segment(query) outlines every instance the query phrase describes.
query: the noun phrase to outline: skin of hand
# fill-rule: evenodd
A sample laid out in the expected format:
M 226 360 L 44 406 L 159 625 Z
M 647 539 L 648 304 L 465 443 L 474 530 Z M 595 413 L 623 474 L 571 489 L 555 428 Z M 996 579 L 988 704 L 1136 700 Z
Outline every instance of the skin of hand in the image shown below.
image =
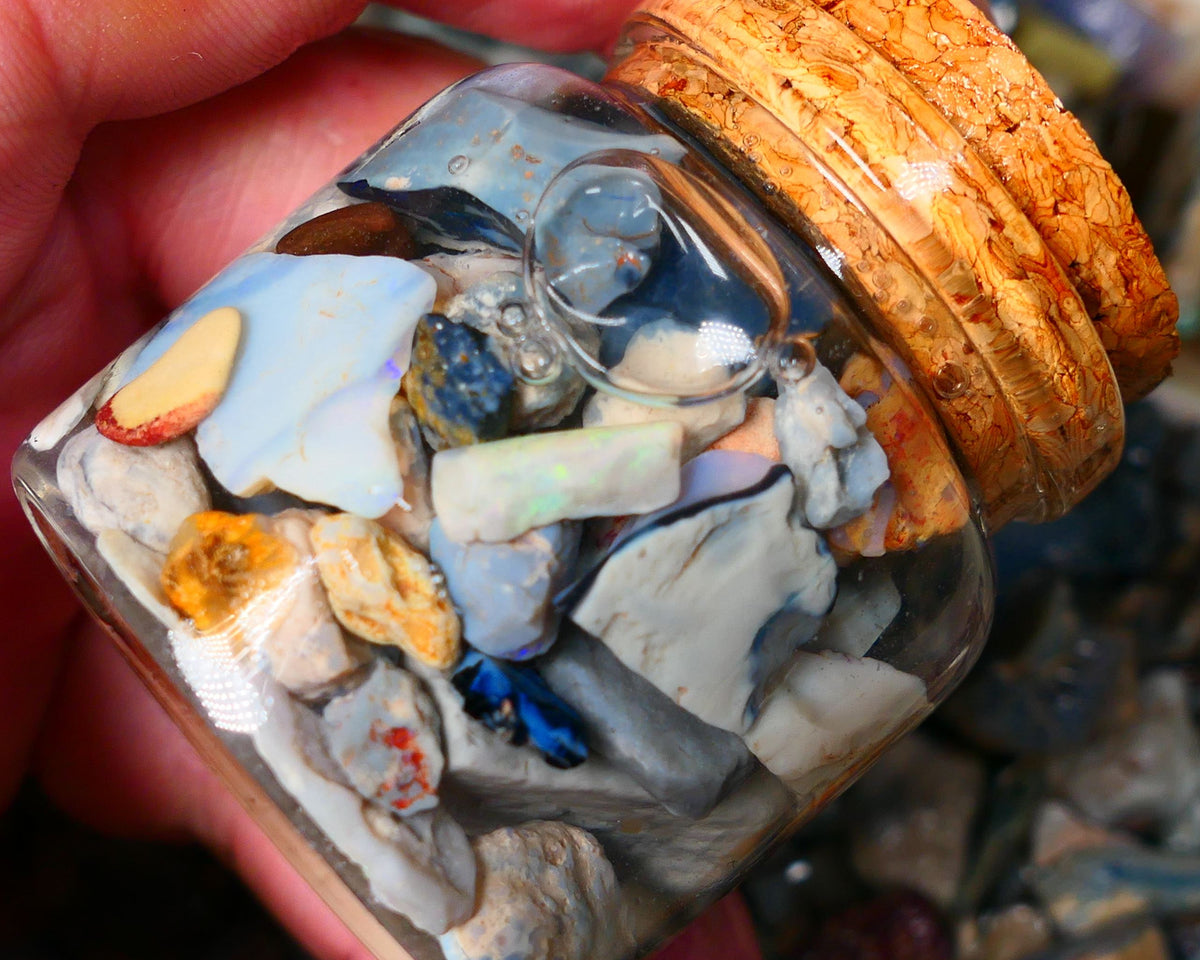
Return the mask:
M 349 30 L 364 4 L 350 0 L 199 0 L 0 0 L 0 448 L 9 456 L 38 421 L 126 346 L 419 104 L 479 65 L 427 43 Z M 191 749 L 56 574 L 5 485 L 0 506 L 4 539 L 0 562 L 7 626 L 0 643 L 0 810 L 26 775 L 36 776 L 51 798 L 72 815 L 103 831 L 132 836 L 201 841 L 216 851 L 316 957 L 365 960 L 368 954 L 296 875 Z M 406 8 L 480 32 L 547 49 L 605 49 L 632 4 L 631 0 L 411 1 Z M 660 955 L 660 960 L 757 960 L 759 955 L 744 907 L 733 897 L 718 905 Z

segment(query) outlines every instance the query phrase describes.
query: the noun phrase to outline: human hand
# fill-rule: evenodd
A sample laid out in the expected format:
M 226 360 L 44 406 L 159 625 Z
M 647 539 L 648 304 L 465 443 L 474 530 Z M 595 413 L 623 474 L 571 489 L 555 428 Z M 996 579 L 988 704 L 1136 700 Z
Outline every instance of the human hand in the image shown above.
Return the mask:
M 0 0 L 0 367 L 5 382 L 0 441 L 10 454 L 38 420 L 147 328 L 411 110 L 477 64 L 426 43 L 359 33 L 332 35 L 361 12 L 357 0 L 261 0 L 251 7 L 226 0 L 198 0 L 188 5 L 121 0 L 79 4 L 58 0 Z M 63 809 L 101 830 L 145 837 L 199 839 L 217 851 L 312 952 L 320 957 L 365 957 L 365 952 L 284 861 L 205 766 L 68 593 L 6 490 L 0 506 L 6 549 L 0 557 L 0 578 L 10 627 L 0 644 L 0 809 L 29 770 Z M 627 0 L 536 0 L 518 5 L 474 0 L 452 5 L 413 0 L 407 8 L 520 42 L 561 49 L 604 46 L 631 5 Z M 729 900 L 665 953 L 674 960 L 758 956 L 743 910 Z

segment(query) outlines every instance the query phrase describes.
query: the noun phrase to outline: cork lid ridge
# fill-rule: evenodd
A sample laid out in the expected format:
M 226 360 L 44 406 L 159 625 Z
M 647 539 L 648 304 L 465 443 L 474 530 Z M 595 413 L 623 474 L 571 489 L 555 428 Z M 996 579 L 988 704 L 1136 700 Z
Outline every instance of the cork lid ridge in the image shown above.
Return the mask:
M 949 435 L 980 483 L 987 516 L 994 526 L 1012 519 L 1049 519 L 1063 512 L 1095 486 L 1119 460 L 1123 431 L 1122 400 L 1140 396 L 1165 376 L 1179 345 L 1174 330 L 1178 307 L 1123 187 L 1082 130 L 1011 43 L 965 0 L 735 0 L 719 6 L 694 0 L 653 0 L 635 14 L 610 78 L 653 94 L 671 115 L 755 190 L 764 204 L 808 239 L 840 251 L 845 281 L 936 403 Z

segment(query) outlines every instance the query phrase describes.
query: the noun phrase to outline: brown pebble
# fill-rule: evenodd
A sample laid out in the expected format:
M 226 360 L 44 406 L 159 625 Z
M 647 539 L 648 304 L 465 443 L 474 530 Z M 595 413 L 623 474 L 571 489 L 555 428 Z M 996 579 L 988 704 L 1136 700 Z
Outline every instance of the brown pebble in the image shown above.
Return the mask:
M 320 254 L 371 255 L 390 255 L 407 259 L 416 255 L 416 246 L 408 230 L 384 203 L 368 202 L 344 207 L 316 217 L 297 226 L 276 243 L 275 253 L 300 256 Z

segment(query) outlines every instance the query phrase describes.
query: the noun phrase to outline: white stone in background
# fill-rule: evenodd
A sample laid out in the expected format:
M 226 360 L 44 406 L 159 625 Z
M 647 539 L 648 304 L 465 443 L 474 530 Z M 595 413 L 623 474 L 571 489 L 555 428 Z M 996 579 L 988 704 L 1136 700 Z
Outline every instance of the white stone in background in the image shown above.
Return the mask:
M 854 657 L 863 657 L 900 611 L 902 598 L 887 570 L 872 566 L 858 569 L 857 574 L 842 572 L 838 585 L 838 594 L 833 607 L 822 624 L 812 644 L 813 648 L 835 651 Z
M 877 489 L 888 479 L 889 469 L 884 451 L 866 426 L 866 411 L 843 390 L 827 367 L 817 364 L 809 376 L 797 383 L 783 383 L 775 407 L 775 429 L 783 461 L 792 470 L 808 522 L 819 530 L 837 526 L 864 512 L 871 504 Z
M 603 641 L 625 665 L 650 681 L 673 701 L 706 722 L 740 734 L 750 725 L 748 706 L 765 679 L 754 646 L 763 626 L 788 610 L 804 615 L 807 625 L 827 611 L 834 597 L 836 566 L 817 533 L 807 527 L 792 513 L 793 483 L 786 470 L 755 455 L 712 450 L 688 464 L 683 498 L 653 517 L 639 520 L 628 537 L 619 541 L 568 616 L 584 630 Z M 705 507 L 691 502 L 695 491 L 703 491 Z
M 881 661 L 828 651 L 819 653 L 800 653 L 783 681 L 766 700 L 753 726 L 745 735 L 746 744 L 762 763 L 801 796 L 828 777 L 829 769 L 845 767 L 866 750 L 878 744 L 928 706 L 924 682 Z
M 448 960 L 491 960 L 503 957 L 518 957 L 522 960 L 610 960 L 633 951 L 634 943 L 627 926 L 613 870 L 596 840 L 584 831 L 566 824 L 544 821 L 496 830 L 475 840 L 479 866 L 478 910 L 468 921 L 438 938 Z
M 301 750 L 295 712 L 305 709 L 294 702 L 281 687 L 269 683 L 262 693 L 270 711 L 268 720 L 254 732 L 254 747 L 278 781 L 335 847 L 362 870 L 373 898 L 383 907 L 405 915 L 417 928 L 437 936 L 468 918 L 475 907 L 475 857 L 465 832 L 440 809 L 399 820 L 366 803 L 355 792 L 320 775 L 307 763 Z
M 243 316 L 242 342 L 230 381 L 217 407 L 196 429 L 199 452 L 219 482 L 239 497 L 257 493 L 273 484 L 305 499 L 334 505 L 367 517 L 379 517 L 401 498 L 402 481 L 388 424 L 389 405 L 408 366 L 416 323 L 433 306 L 436 284 L 426 271 L 396 257 L 327 255 L 298 257 L 257 252 L 241 257 L 182 306 L 140 354 L 128 374 L 131 380 L 157 360 L 194 322 L 216 307 L 234 306 Z
M 310 538 L 310 531 L 314 523 L 325 515 L 321 511 L 291 509 L 265 519 L 267 531 L 288 541 L 298 551 L 299 563 L 284 588 L 288 596 L 282 619 L 274 630 L 262 635 L 260 653 L 264 657 L 273 677 L 289 690 L 300 695 L 315 694 L 363 664 L 363 657 L 347 645 L 346 638 L 330 606 L 320 578 Z
M 119 529 L 146 546 L 164 554 L 178 527 L 188 515 L 211 508 L 211 501 L 198 465 L 193 442 L 184 438 L 155 446 L 133 447 L 110 441 L 90 425 L 66 443 L 57 461 L 57 483 L 79 522 L 94 534 L 109 528 Z
M 877 889 L 908 887 L 927 897 L 944 910 L 949 910 L 962 888 L 963 877 L 970 862 L 970 840 L 984 799 L 986 776 L 984 760 L 974 754 L 940 744 L 916 731 L 892 746 L 866 771 L 847 798 L 851 858 L 858 876 Z M 875 742 L 885 739 L 888 731 L 882 723 Z
M 527 435 L 440 451 L 432 459 L 432 500 L 445 535 L 458 541 L 477 540 L 496 542 L 511 540 L 526 531 L 562 520 L 649 512 L 670 503 L 678 495 L 682 429 L 678 423 L 653 423 L 621 427 L 581 429 Z
M 330 757 L 339 764 L 348 782 L 364 797 L 388 811 L 406 817 L 437 806 L 439 785 L 444 763 L 440 742 L 440 718 L 432 701 L 411 673 L 378 660 L 369 677 L 353 690 L 332 699 L 323 710 L 325 740 Z
M 1200 735 L 1189 709 L 1187 680 L 1180 670 L 1161 669 L 1142 678 L 1139 692 L 1140 714 L 1134 721 L 1075 751 L 1052 760 L 1047 768 L 1052 786 L 1088 818 L 1103 825 L 1155 826 L 1174 841 L 1173 850 L 1195 849 L 1200 840 L 1188 827 L 1192 810 L 1200 804 Z
M 640 328 L 630 341 L 623 357 L 611 370 L 611 378 L 622 385 L 661 393 L 675 390 L 682 394 L 691 394 L 721 386 L 728 378 L 725 366 L 706 355 L 702 333 L 671 319 L 650 323 Z M 678 421 L 684 428 L 683 459 L 690 459 L 743 422 L 746 411 L 745 395 L 739 391 L 728 397 L 688 406 L 660 407 L 640 403 L 601 391 L 593 395 L 584 407 L 583 424 L 587 427 L 662 421 Z
M 1109 829 L 1088 821 L 1065 803 L 1054 799 L 1043 802 L 1034 815 L 1031 833 L 1031 861 L 1038 866 L 1047 866 L 1066 854 L 1079 850 L 1097 847 L 1119 846 L 1136 846 L 1137 842 L 1131 835 Z

